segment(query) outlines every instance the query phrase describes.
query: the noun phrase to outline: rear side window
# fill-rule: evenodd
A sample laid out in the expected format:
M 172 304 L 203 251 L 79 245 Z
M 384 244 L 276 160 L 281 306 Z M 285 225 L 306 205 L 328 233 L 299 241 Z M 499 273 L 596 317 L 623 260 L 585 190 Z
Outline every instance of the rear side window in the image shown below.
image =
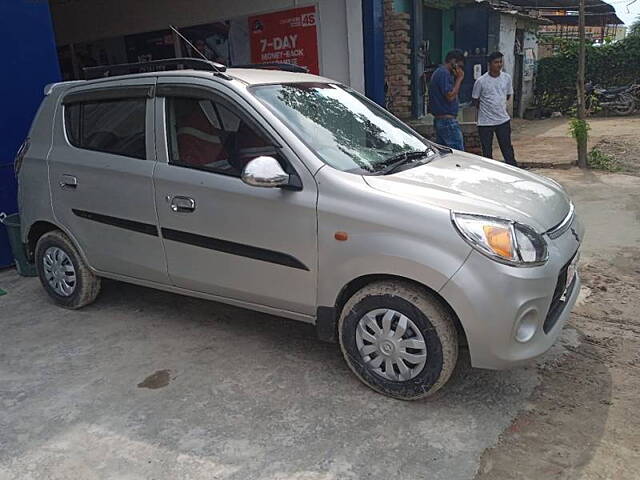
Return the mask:
M 65 106 L 65 126 L 67 137 L 70 143 L 78 148 L 115 154 L 140 159 L 146 159 L 145 123 L 146 99 L 141 98 L 129 99 L 77 103 Z

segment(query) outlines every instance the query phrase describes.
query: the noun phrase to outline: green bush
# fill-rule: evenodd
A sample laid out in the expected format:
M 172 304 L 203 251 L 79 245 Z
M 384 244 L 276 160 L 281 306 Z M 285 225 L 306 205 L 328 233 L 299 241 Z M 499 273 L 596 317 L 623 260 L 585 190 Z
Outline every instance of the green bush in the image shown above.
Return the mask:
M 538 102 L 543 108 L 554 111 L 568 112 L 576 103 L 576 73 L 578 69 L 578 42 L 574 40 L 559 41 L 559 50 L 554 56 L 541 59 L 538 63 L 536 82 L 536 97 Z M 606 87 L 629 84 L 640 81 L 640 36 L 635 37 L 628 37 L 620 41 L 599 46 L 587 45 L 586 50 L 585 81 Z
M 598 170 L 602 170 L 612 172 L 620 171 L 620 167 L 612 156 L 605 153 L 598 149 L 599 148 L 594 147 L 589 153 L 587 159 L 587 163 L 590 168 Z
M 588 132 L 590 128 L 589 124 L 585 120 L 581 120 L 576 118 L 571 118 L 569 125 L 569 131 L 571 135 L 578 143 L 582 141 L 586 143 L 588 136 Z

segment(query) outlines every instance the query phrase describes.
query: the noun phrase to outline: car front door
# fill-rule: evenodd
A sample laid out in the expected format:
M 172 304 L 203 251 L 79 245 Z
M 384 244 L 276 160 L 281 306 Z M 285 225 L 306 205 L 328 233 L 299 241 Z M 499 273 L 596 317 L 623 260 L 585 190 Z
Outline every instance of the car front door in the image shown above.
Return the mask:
M 230 88 L 214 87 L 210 81 L 200 86 L 180 82 L 179 78 L 158 81 L 156 104 L 156 128 L 158 163 L 154 176 L 158 216 L 171 280 L 178 287 L 304 315 L 313 315 L 315 311 L 317 260 L 316 182 L 310 173 L 270 126 L 260 124 L 248 103 Z M 301 183 L 301 189 L 263 188 L 246 185 L 239 176 L 248 159 L 260 155 L 276 157 L 286 171 L 297 176 Z
M 53 144 L 49 157 L 49 177 L 54 215 L 61 226 L 69 232 L 81 247 L 92 267 L 102 272 L 167 284 L 168 278 L 165 259 L 157 226 L 153 188 L 153 172 L 155 165 L 153 98 L 155 77 L 135 80 L 106 82 L 96 85 L 72 89 L 64 96 L 56 112 Z

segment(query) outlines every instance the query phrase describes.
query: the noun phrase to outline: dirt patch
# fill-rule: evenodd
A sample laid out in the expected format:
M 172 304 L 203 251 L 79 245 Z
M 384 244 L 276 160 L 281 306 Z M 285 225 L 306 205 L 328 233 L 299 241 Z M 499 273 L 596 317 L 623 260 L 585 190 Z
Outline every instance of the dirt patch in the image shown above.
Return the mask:
M 577 164 L 577 153 L 575 140 L 569 134 L 568 117 L 529 121 L 514 118 L 512 134 L 513 144 L 518 162 L 524 167 L 561 168 L 567 168 Z M 638 149 L 640 145 L 640 140 L 637 135 L 640 128 L 640 117 L 636 116 L 626 117 L 591 118 L 588 120 L 591 128 L 589 138 L 589 150 L 603 141 L 612 142 L 611 146 L 614 150 L 613 156 L 617 159 L 621 172 L 639 175 L 640 171 Z M 497 159 L 501 159 L 498 148 L 494 144 L 494 151 Z M 603 144 L 603 148 L 610 147 Z
M 567 354 L 540 368 L 542 379 L 527 408 L 502 435 L 497 446 L 485 452 L 476 480 L 537 479 L 637 479 L 640 468 L 640 422 L 637 409 L 640 389 L 640 248 L 625 249 L 608 261 L 598 260 L 581 267 L 585 296 L 575 310 L 569 324 L 581 334 L 579 346 L 565 346 Z
M 595 148 L 612 157 L 614 166 L 616 170 L 625 173 L 640 176 L 640 138 L 636 137 L 608 137 L 600 140 L 595 146 Z
M 137 385 L 139 389 L 140 388 L 157 389 L 162 388 L 168 385 L 170 381 L 170 370 L 159 370 L 147 377 L 140 383 Z

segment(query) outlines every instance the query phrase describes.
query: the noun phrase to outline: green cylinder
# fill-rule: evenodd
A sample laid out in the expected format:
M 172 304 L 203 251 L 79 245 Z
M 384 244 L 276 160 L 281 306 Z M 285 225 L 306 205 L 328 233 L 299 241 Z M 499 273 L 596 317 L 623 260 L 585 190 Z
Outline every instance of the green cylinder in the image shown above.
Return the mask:
M 15 260 L 15 264 L 18 272 L 21 276 L 30 277 L 37 276 L 36 268 L 34 264 L 28 262 L 25 246 L 22 242 L 20 228 L 20 214 L 12 214 L 0 219 L 6 228 L 11 249 Z

